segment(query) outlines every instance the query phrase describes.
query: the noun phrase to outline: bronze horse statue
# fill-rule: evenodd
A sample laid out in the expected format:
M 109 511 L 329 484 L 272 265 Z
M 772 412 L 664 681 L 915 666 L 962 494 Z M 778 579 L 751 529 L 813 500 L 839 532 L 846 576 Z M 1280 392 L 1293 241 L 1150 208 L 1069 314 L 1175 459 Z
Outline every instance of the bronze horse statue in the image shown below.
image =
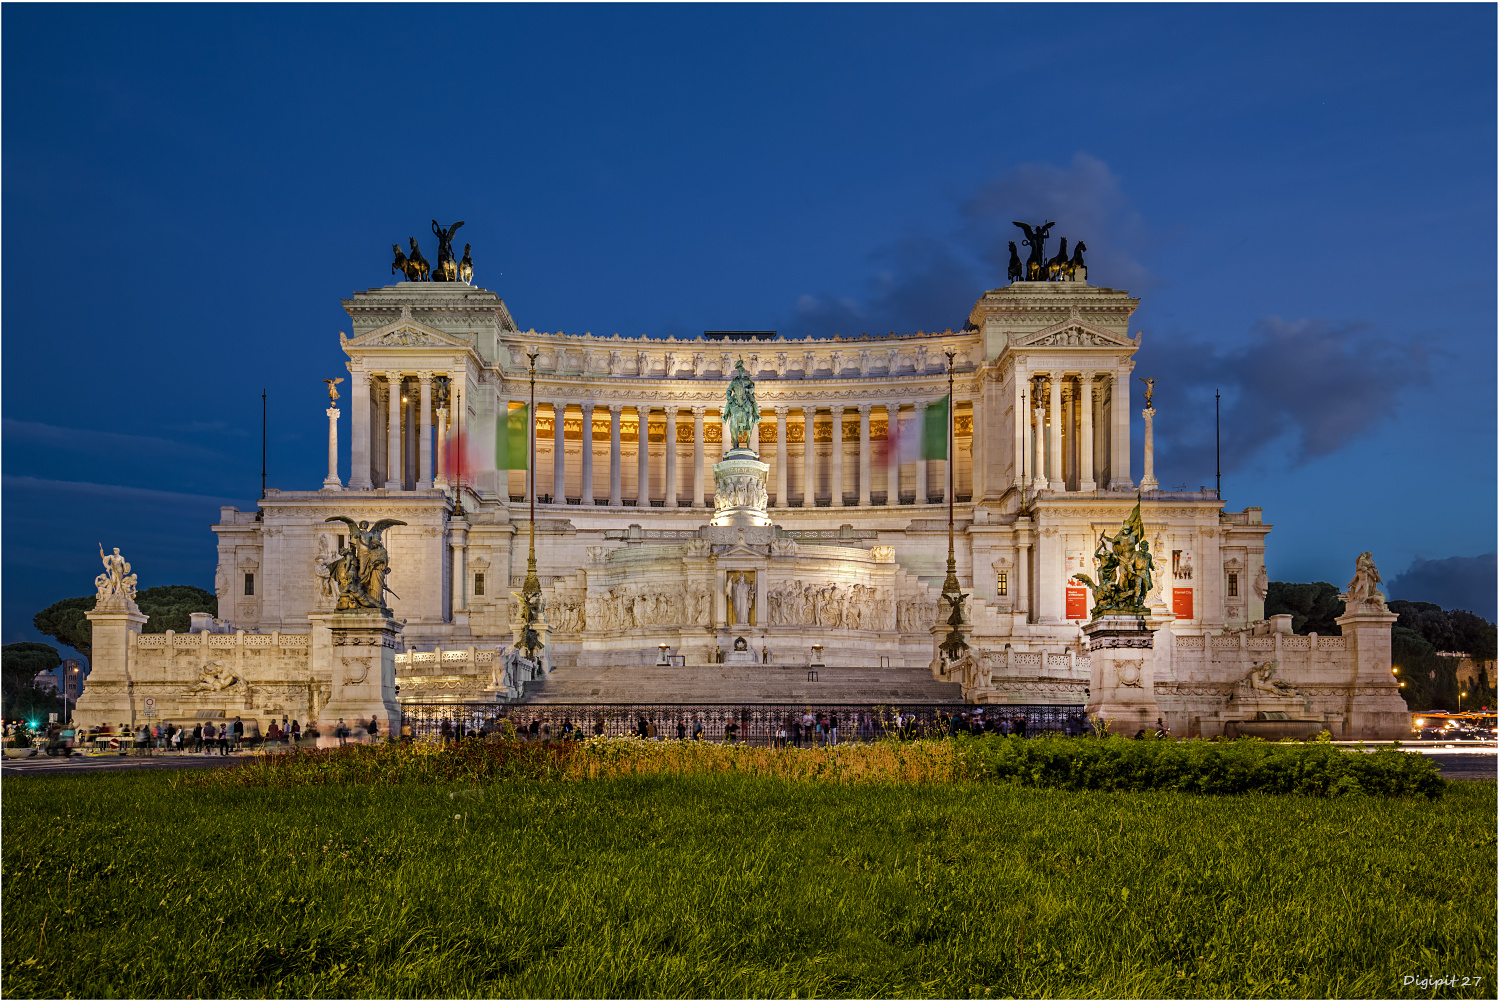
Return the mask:
M 1047 262 L 1047 280 L 1052 281 L 1059 280 L 1068 263 L 1067 241 L 1065 237 L 1060 239 L 1060 248 L 1058 254 Z
M 1056 222 L 1049 221 L 1034 229 L 1030 225 L 1020 222 L 1013 222 L 1014 225 L 1022 229 L 1026 237 L 1022 244 L 1031 248 L 1026 265 L 1026 280 L 1033 281 L 1044 280 L 1044 273 L 1046 266 L 1044 248 L 1047 233 Z
M 430 270 L 430 265 L 420 252 L 417 240 L 413 237 L 409 237 L 410 252 L 406 262 L 405 271 L 408 281 L 422 281 L 427 280 Z
M 1015 241 L 1009 241 L 1009 247 L 1010 255 L 1007 274 L 1007 280 L 1011 282 L 1023 280 L 1024 276 L 1023 266 L 1018 254 Z
M 400 274 L 406 277 L 409 260 L 401 250 L 398 244 L 393 243 L 394 261 L 391 267 L 391 274 Z
M 1066 266 L 1065 271 L 1069 281 L 1078 281 L 1078 272 L 1083 271 L 1086 277 L 1087 270 L 1084 262 L 1083 253 L 1088 249 L 1083 241 L 1078 241 L 1075 245 L 1073 256 Z

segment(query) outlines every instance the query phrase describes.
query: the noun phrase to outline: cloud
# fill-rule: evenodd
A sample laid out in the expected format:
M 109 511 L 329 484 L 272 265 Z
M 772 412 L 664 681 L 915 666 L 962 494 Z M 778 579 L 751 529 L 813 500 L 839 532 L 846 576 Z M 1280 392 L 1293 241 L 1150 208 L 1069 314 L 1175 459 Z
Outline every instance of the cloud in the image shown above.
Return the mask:
M 1416 558 L 1409 568 L 1389 581 L 1388 590 L 1390 598 L 1434 603 L 1446 609 L 1465 609 L 1492 621 L 1497 617 L 1497 553 L 1489 553 L 1476 556 L 1430 560 Z
M 1156 285 L 1152 275 L 1136 256 L 1152 241 L 1144 222 L 1104 161 L 1079 152 L 1066 168 L 1046 163 L 1024 163 L 984 184 L 961 207 L 967 239 L 988 265 L 995 284 L 1004 282 L 1009 258 L 1009 242 L 1015 241 L 1023 261 L 1029 250 L 1019 245 L 1024 234 L 1011 223 L 1018 221 L 1036 225 L 1055 221 L 1047 247 L 1049 257 L 1055 250 L 1058 239 L 1083 240 L 1090 248 L 1086 253 L 1090 284 L 1106 284 L 1138 292 Z
M 1212 412 L 1214 390 L 1222 390 L 1222 465 L 1230 472 L 1245 466 L 1273 442 L 1289 446 L 1294 464 L 1299 465 L 1340 450 L 1395 415 L 1404 390 L 1429 382 L 1429 360 L 1423 347 L 1389 338 L 1366 323 L 1309 319 L 1290 321 L 1270 316 L 1257 322 L 1244 342 L 1218 346 L 1192 340 L 1146 336 L 1136 366 L 1137 374 L 1158 376 L 1158 409 L 1167 413 L 1208 415 L 1204 420 L 1157 420 L 1158 460 L 1167 478 L 1213 469 L 1214 446 Z
M 28 490 L 104 497 L 114 500 L 159 504 L 163 503 L 224 506 L 237 503 L 233 498 L 227 498 L 82 481 L 65 481 L 25 476 L 6 475 L 0 481 L 6 490 Z
M 6 418 L 0 424 L 0 430 L 7 442 L 33 444 L 59 450 L 114 456 L 133 454 L 143 458 L 223 462 L 226 458 L 223 453 L 210 449 L 155 437 L 85 429 L 66 428 L 38 422 L 22 421 Z
M 1104 162 L 1079 153 L 1069 165 L 1022 164 L 985 182 L 955 205 L 947 234 L 915 233 L 876 249 L 867 257 L 872 273 L 857 294 L 830 292 L 800 294 L 791 317 L 781 321 L 780 328 L 794 335 L 826 336 L 959 328 L 967 321 L 968 310 L 984 290 L 1005 285 L 1010 241 L 1022 239 L 1012 221 L 1056 222 L 1047 246 L 1049 256 L 1059 247 L 1059 237 L 1088 242 L 1090 281 L 1138 290 L 1156 284 L 1136 255 L 1151 241 L 1143 221 Z

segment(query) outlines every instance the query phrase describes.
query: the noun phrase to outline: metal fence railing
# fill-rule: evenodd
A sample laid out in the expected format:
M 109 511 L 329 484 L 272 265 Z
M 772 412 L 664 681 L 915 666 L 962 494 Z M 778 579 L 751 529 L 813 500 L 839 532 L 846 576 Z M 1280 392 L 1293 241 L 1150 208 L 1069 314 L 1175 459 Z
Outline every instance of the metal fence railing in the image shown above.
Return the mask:
M 414 737 L 452 737 L 498 730 L 507 722 L 523 733 L 560 737 L 566 724 L 585 735 L 600 733 L 611 736 L 637 734 L 654 724 L 657 739 L 676 739 L 679 735 L 692 740 L 701 729 L 701 740 L 725 741 L 731 723 L 736 727 L 735 740 L 762 745 L 771 744 L 784 729 L 788 744 L 815 745 L 822 739 L 832 739 L 830 724 L 836 724 L 838 742 L 877 740 L 888 736 L 935 737 L 948 734 L 953 715 L 981 713 L 979 726 L 992 733 L 1083 735 L 1089 727 L 1083 706 L 1030 705 L 978 706 L 967 704 L 902 706 L 766 704 L 744 705 L 706 704 L 577 704 L 403 703 L 404 721 Z M 825 723 L 821 739 L 817 730 L 820 717 Z

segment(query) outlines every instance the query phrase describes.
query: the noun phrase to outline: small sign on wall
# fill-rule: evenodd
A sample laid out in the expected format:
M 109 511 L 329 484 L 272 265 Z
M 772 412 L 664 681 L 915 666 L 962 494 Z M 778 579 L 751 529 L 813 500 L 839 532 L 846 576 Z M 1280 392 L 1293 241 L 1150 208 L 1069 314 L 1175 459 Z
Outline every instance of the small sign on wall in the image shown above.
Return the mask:
M 1066 616 L 1069 620 L 1087 618 L 1087 588 L 1068 586 L 1066 590 Z
M 1182 619 L 1194 619 L 1194 612 L 1193 589 L 1173 587 L 1172 592 L 1172 607 L 1175 618 Z

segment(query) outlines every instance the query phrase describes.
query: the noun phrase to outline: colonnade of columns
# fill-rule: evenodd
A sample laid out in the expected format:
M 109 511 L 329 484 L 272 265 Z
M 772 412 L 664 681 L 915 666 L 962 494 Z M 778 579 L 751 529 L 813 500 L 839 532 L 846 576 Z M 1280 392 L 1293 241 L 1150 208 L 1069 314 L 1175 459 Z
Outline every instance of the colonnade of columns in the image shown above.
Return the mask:
M 460 424 L 462 382 L 448 373 L 429 370 L 372 372 L 353 368 L 351 372 L 351 454 L 350 489 L 427 490 L 449 486 L 448 472 L 440 444 L 447 438 L 451 413 L 454 424 Z M 447 386 L 447 399 L 441 399 L 434 393 L 440 378 Z
M 705 406 L 658 407 L 609 404 L 608 484 L 601 483 L 595 473 L 595 450 L 603 443 L 594 426 L 595 403 L 538 403 L 540 413 L 553 412 L 550 454 L 539 454 L 540 502 L 596 506 L 625 504 L 623 473 L 627 448 L 622 436 L 623 415 L 632 412 L 637 430 L 634 506 L 709 508 L 713 494 L 712 465 L 719 460 L 722 444 L 707 441 L 706 424 L 720 419 Z M 762 411 L 762 425 L 775 423 L 775 444 L 762 445 L 761 458 L 773 467 L 768 483 L 774 508 L 940 502 L 940 498 L 929 493 L 929 465 L 946 502 L 948 477 L 942 460 L 918 460 L 906 466 L 908 490 L 902 495 L 902 465 L 889 462 L 882 443 L 871 439 L 872 414 L 883 410 L 889 430 L 895 421 L 915 422 L 909 433 L 919 434 L 926 403 L 905 406 L 895 403 L 813 407 L 773 406 Z M 858 415 L 858 447 L 850 458 L 853 476 L 845 475 L 845 454 L 854 443 L 844 441 L 844 421 Z M 802 442 L 792 442 L 787 432 L 793 410 L 801 410 Z M 677 441 L 680 422 L 692 421 L 691 444 Z M 837 429 L 832 442 L 815 440 L 819 426 L 826 430 L 831 420 Z M 566 437 L 565 425 L 581 421 L 583 441 Z M 664 434 L 665 441 L 649 441 L 651 425 Z M 795 452 L 802 449 L 800 478 L 795 474 Z M 545 487 L 550 463 L 552 489 Z
M 1134 489 L 1130 474 L 1129 429 L 1129 367 L 1108 373 L 1019 371 L 1014 381 L 1014 453 L 1021 459 L 1015 465 L 1014 484 L 1034 490 L 1078 491 Z

